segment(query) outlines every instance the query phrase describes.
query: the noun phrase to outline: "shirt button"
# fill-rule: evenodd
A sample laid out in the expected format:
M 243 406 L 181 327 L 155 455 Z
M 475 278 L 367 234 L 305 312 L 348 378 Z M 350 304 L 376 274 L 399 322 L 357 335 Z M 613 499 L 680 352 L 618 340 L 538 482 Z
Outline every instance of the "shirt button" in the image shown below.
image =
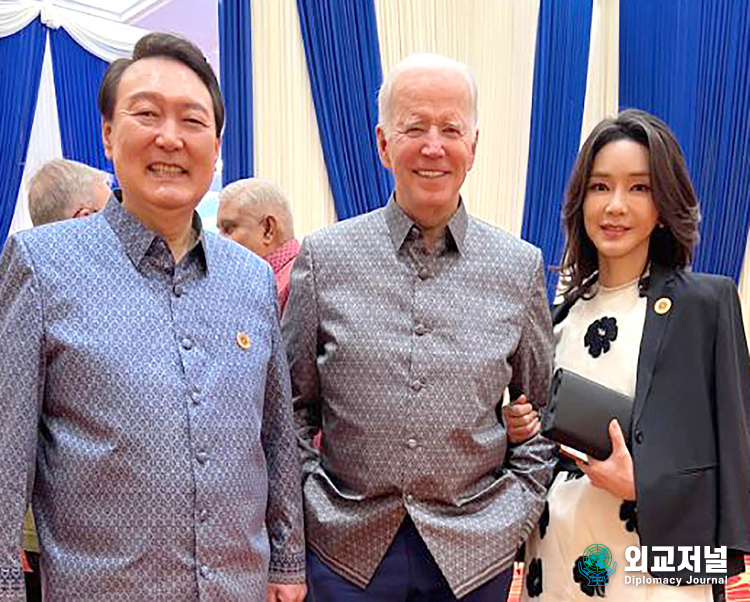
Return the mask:
M 407 447 L 412 450 L 417 448 L 418 444 L 417 440 L 413 438 L 410 438 L 407 442 Z
M 642 432 L 640 429 L 636 431 L 635 435 L 635 439 L 636 443 L 641 444 L 643 441 L 644 437 Z
M 184 350 L 189 350 L 193 348 L 194 344 L 192 340 L 188 337 L 184 337 L 181 342 L 181 345 Z
M 176 297 L 180 297 L 183 294 L 184 290 L 183 286 L 179 284 L 177 284 L 173 286 L 173 292 Z
M 200 464 L 205 464 L 209 458 L 208 453 L 204 450 L 199 450 L 196 454 L 196 458 Z
M 429 269 L 425 267 L 421 267 L 418 271 L 418 276 L 421 280 L 425 280 L 430 277 L 430 273 Z
M 199 570 L 200 574 L 204 579 L 209 580 L 212 578 L 212 572 L 209 566 L 205 564 L 202 564 Z
M 419 380 L 415 380 L 411 383 L 411 387 L 413 391 L 418 392 L 423 388 L 423 383 Z
M 410 504 L 414 502 L 414 496 L 411 494 L 407 494 L 405 498 L 407 503 L 411 503 Z
M 423 324 L 420 323 L 415 326 L 414 331 L 417 336 L 421 336 L 427 333 L 428 331 L 427 327 Z
M 195 405 L 199 405 L 201 401 L 199 393 L 197 391 L 193 391 L 190 395 L 191 400 L 194 406 Z
M 204 509 L 202 509 L 199 514 L 199 518 L 200 522 L 204 523 L 208 520 L 209 514 L 208 510 Z

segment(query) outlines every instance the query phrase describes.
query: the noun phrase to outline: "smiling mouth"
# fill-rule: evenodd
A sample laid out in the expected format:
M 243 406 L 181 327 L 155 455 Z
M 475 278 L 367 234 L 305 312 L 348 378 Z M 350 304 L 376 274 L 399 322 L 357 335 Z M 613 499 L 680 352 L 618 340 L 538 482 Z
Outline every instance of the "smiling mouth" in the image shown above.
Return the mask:
M 614 225 L 604 225 L 600 227 L 604 233 L 610 236 L 618 236 L 626 234 L 630 229 L 630 228 L 624 226 Z
M 431 170 L 415 170 L 415 173 L 420 177 L 428 179 L 436 179 L 443 176 L 447 175 L 447 172 L 443 171 Z
M 160 163 L 156 163 L 149 165 L 147 169 L 152 173 L 157 175 L 164 176 L 176 176 L 186 174 L 187 170 L 179 166 Z

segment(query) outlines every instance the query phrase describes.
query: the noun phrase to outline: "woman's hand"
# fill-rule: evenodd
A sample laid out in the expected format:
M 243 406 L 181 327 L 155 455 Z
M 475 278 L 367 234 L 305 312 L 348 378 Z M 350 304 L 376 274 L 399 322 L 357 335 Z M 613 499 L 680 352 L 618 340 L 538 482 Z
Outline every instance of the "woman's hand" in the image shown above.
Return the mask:
M 540 423 L 538 415 L 532 404 L 527 401 L 525 395 L 521 395 L 515 400 L 509 404 L 502 407 L 503 417 L 508 438 L 511 444 L 519 444 L 529 439 L 535 435 L 540 431 Z
M 594 486 L 604 489 L 621 499 L 629 501 L 636 501 L 636 496 L 633 463 L 631 454 L 628 449 L 621 429 L 617 420 L 612 420 L 609 425 L 609 433 L 613 449 L 611 455 L 603 462 L 590 457 L 588 463 L 576 459 L 577 467 L 587 475 Z

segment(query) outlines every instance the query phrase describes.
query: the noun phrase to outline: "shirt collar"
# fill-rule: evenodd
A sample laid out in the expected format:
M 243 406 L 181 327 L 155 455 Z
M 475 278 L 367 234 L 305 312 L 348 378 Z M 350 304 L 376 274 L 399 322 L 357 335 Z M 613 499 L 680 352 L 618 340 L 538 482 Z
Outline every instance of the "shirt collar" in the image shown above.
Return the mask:
M 416 224 L 403 210 L 395 200 L 395 193 L 392 193 L 385 208 L 385 218 L 391 239 L 396 251 L 400 250 L 409 232 Z M 459 254 L 465 254 L 465 241 L 468 224 L 468 216 L 463 201 L 459 197 L 459 203 L 456 211 L 447 224 L 447 237 L 454 242 Z
M 121 242 L 126 253 L 134 266 L 138 267 L 156 240 L 162 238 L 147 227 L 134 215 L 126 211 L 122 204 L 122 194 L 121 190 L 115 190 L 112 194 L 102 213 L 110 227 Z M 205 239 L 200 216 L 194 210 L 192 222 L 192 229 L 199 234 L 195 243 L 187 253 L 197 252 L 203 269 L 207 270 L 207 264 L 205 250 Z
M 291 238 L 284 243 L 265 258 L 270 265 L 274 273 L 276 273 L 297 256 L 300 249 L 300 245 L 296 238 Z

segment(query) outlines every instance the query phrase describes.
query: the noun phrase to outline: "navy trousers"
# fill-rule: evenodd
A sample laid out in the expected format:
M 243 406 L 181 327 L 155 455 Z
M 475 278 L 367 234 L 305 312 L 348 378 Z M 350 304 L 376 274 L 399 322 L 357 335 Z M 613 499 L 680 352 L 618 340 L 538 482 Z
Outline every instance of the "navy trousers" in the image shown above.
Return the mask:
M 411 520 L 407 516 L 369 584 L 364 590 L 348 581 L 333 570 L 308 549 L 307 556 L 307 569 L 308 591 L 306 602 L 457 602 L 440 570 Z M 460 598 L 460 602 L 506 602 L 514 571 L 512 566 L 488 582 Z

